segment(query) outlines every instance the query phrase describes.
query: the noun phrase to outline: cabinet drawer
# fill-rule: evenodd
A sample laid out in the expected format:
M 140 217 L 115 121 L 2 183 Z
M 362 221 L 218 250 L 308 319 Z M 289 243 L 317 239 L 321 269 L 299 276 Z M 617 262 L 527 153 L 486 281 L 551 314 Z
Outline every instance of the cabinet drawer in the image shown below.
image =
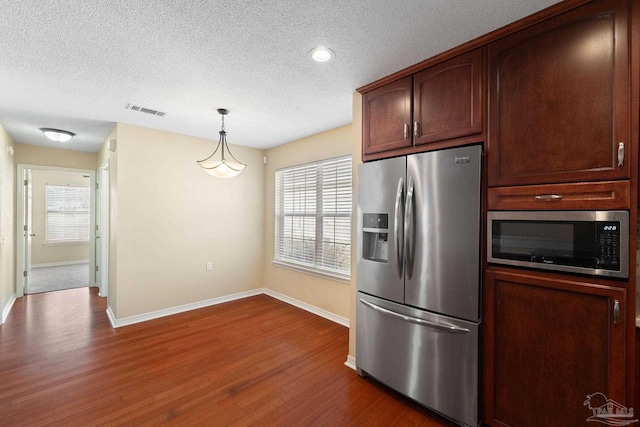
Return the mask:
M 488 210 L 535 210 L 596 209 L 600 210 L 621 209 L 630 209 L 630 181 L 605 181 L 603 182 L 593 182 L 562 184 L 538 185 L 511 187 L 488 188 Z

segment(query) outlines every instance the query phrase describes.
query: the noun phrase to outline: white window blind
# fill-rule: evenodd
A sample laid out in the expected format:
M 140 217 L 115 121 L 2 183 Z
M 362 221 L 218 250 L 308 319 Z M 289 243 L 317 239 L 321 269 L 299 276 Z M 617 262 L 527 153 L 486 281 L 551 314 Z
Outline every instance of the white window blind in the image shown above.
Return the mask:
M 276 171 L 275 244 L 275 260 L 343 278 L 350 278 L 352 184 L 352 165 L 351 156 L 339 158 L 287 168 Z
M 46 184 L 46 235 L 45 242 L 50 244 L 53 243 L 77 243 L 89 241 L 90 213 L 90 191 L 89 187 L 52 185 Z

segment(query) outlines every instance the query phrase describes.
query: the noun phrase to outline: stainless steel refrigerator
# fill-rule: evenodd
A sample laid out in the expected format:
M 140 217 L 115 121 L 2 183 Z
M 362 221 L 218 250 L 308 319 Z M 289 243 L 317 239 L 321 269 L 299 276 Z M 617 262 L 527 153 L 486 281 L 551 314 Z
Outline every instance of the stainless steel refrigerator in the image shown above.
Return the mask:
M 481 161 L 482 146 L 474 145 L 365 163 L 359 166 L 357 251 L 356 367 L 361 376 L 368 375 L 416 401 L 460 423 L 471 426 L 478 426 L 480 295 Z

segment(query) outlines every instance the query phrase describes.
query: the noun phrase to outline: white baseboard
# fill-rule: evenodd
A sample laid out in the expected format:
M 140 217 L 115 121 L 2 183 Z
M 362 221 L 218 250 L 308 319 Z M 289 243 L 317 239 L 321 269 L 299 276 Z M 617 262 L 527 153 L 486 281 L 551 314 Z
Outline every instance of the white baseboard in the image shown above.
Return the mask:
M 354 370 L 356 370 L 356 360 L 354 356 L 348 355 L 346 362 L 344 363 L 345 365 L 346 366 Z
M 50 267 L 63 266 L 81 264 L 88 264 L 90 260 L 77 260 L 75 261 L 69 261 L 61 262 L 47 263 L 33 264 L 32 263 L 31 268 L 37 268 Z
M 114 328 L 130 325 L 171 315 L 193 310 L 244 298 L 261 294 L 263 293 L 262 289 L 257 289 L 220 297 L 196 302 L 151 312 L 119 319 L 116 318 L 109 305 L 107 312 L 111 323 Z
M 107 315 L 113 328 L 117 328 L 184 312 L 253 296 L 263 294 L 267 295 L 339 324 L 348 328 L 349 326 L 349 320 L 325 310 L 279 293 L 266 288 L 260 288 L 243 292 L 188 304 L 123 318 L 117 319 L 109 305 L 107 309 Z
M 111 308 L 112 307 L 108 305 L 107 308 L 106 313 L 110 322 L 112 326 L 112 328 L 116 328 L 117 327 L 116 324 L 117 322 L 114 314 Z
M 5 306 L 2 311 L 2 316 L 0 324 L 4 324 L 5 321 L 8 316 L 10 311 L 14 304 L 16 300 L 16 295 L 14 292 Z
M 263 288 L 263 293 L 267 295 L 312 313 L 332 321 L 348 328 L 350 323 L 349 319 L 337 315 L 328 311 L 290 297 L 266 288 Z

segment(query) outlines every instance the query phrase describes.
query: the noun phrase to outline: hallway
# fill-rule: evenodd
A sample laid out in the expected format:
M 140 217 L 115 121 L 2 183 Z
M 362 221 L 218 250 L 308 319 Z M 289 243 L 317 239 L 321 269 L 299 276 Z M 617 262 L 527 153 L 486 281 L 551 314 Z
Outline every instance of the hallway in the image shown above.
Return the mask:
M 32 294 L 85 287 L 89 287 L 89 264 L 87 263 L 47 267 L 32 268 L 29 277 L 27 294 Z

